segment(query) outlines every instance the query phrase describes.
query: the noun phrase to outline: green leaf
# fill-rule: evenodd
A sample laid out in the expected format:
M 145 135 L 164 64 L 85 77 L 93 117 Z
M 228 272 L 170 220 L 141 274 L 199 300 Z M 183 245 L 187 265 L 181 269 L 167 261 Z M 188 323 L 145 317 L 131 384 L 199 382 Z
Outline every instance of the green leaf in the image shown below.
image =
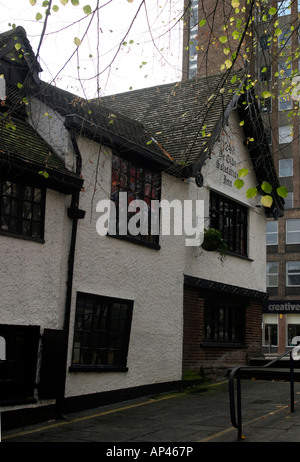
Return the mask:
M 244 181 L 240 179 L 236 179 L 234 183 L 234 185 L 237 189 L 241 189 L 244 185 Z
M 288 193 L 288 191 L 286 187 L 282 186 L 276 189 L 277 193 L 279 196 L 284 198 L 287 197 Z
M 202 27 L 206 24 L 206 19 L 202 19 L 201 21 L 200 19 L 199 26 Z
M 83 7 L 83 10 L 86 15 L 92 14 L 91 13 L 91 6 L 89 5 L 87 5 Z
M 79 0 L 71 0 L 71 2 L 74 6 L 78 6 L 79 4 Z
M 36 16 L 36 20 L 38 21 L 42 19 L 42 15 L 39 13 L 37 13 Z
M 263 182 L 261 186 L 261 189 L 268 194 L 270 194 L 272 190 L 272 188 L 271 184 L 267 182 Z
M 20 43 L 16 43 L 15 46 L 15 48 L 18 52 L 21 48 L 21 44 Z
M 263 97 L 261 98 L 267 98 L 272 97 L 272 93 L 271 93 L 268 91 L 263 91 L 261 96 Z
M 277 9 L 275 7 L 271 7 L 268 12 L 269 15 L 275 15 L 277 13 Z
M 243 126 L 245 123 L 245 121 L 242 121 L 238 124 L 241 126 Z
M 81 45 L 81 40 L 77 37 L 75 37 L 74 40 L 75 45 L 78 47 Z
M 232 61 L 229 59 L 228 58 L 225 62 L 225 65 L 228 70 L 232 65 Z
M 60 4 L 61 3 L 65 6 L 68 2 L 70 0 L 60 0 Z
M 250 199 L 256 196 L 257 194 L 257 188 L 250 188 L 246 191 L 246 195 L 248 199 Z
M 52 9 L 54 12 L 58 12 L 59 11 L 59 7 L 56 5 L 55 4 L 52 8 Z
M 220 38 L 219 36 L 219 41 L 223 44 L 225 44 L 228 40 L 227 36 L 221 36 Z
M 272 206 L 273 201 L 272 197 L 268 195 L 261 197 L 261 202 L 264 207 L 268 207 L 268 208 Z
M 239 170 L 238 174 L 239 178 L 242 178 L 246 176 L 249 172 L 249 170 L 245 168 L 243 168 Z
M 29 0 L 30 3 L 33 7 L 36 3 L 36 0 Z

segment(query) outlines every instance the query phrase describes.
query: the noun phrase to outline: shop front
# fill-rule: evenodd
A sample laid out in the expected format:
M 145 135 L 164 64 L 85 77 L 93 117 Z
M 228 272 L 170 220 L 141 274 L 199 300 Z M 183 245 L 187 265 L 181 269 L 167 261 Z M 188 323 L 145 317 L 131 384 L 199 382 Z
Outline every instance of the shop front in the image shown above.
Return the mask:
M 300 300 L 271 300 L 263 301 L 263 353 L 276 353 L 280 354 L 283 353 L 292 346 L 294 337 L 300 336 Z

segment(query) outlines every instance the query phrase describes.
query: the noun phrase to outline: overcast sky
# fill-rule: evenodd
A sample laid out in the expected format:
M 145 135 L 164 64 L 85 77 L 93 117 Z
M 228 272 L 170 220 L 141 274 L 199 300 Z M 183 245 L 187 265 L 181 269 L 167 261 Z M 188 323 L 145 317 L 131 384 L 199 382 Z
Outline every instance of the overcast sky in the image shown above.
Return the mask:
M 125 40 L 127 44 L 117 53 L 119 43 L 122 41 L 142 1 L 138 0 L 100 0 L 99 23 L 95 16 L 88 33 L 82 40 L 92 16 L 86 16 L 83 20 L 83 6 L 89 4 L 93 10 L 97 0 L 80 0 L 80 6 L 73 6 L 70 0 L 66 6 L 62 5 L 61 0 L 54 0 L 52 4 L 60 9 L 56 12 L 52 12 L 48 20 L 47 31 L 40 50 L 40 63 L 43 70 L 41 77 L 45 82 L 54 79 L 58 86 L 74 93 L 92 97 L 97 96 L 98 83 L 102 94 L 110 94 L 181 80 L 182 32 L 182 21 L 178 21 L 183 0 L 146 0 L 148 19 L 155 42 L 154 47 L 146 19 L 145 8 L 141 8 L 137 20 Z M 36 52 L 42 30 L 45 10 L 42 6 L 43 0 L 37 0 L 36 5 L 31 7 L 30 0 L 0 0 L 1 13 L 0 22 L 0 32 L 11 29 L 11 25 L 23 26 L 26 30 L 29 41 Z M 82 42 L 76 54 L 75 37 L 79 38 Z M 43 17 L 40 21 L 35 20 L 37 13 L 41 13 Z M 117 56 L 111 66 L 107 67 L 116 54 Z M 71 58 L 67 66 L 64 64 Z M 100 73 L 98 82 L 96 75 Z M 97 39 L 97 28 L 99 32 Z

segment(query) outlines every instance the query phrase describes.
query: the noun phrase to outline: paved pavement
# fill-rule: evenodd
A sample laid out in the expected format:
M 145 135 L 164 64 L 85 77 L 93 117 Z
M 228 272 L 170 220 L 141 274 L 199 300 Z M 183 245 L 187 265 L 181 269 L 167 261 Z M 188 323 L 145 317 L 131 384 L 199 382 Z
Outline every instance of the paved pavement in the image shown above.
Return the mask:
M 101 443 L 106 455 L 125 455 L 124 452 L 116 453 L 118 451 L 143 449 L 143 453 L 149 455 L 149 451 L 157 451 L 160 446 L 161 456 L 168 448 L 181 447 L 180 454 L 171 453 L 172 456 L 187 456 L 188 447 L 192 453 L 199 450 L 199 443 L 209 442 L 218 443 L 230 442 L 239 444 L 263 442 L 300 442 L 300 382 L 295 382 L 295 412 L 290 412 L 290 382 L 253 380 L 242 379 L 242 406 L 243 438 L 239 442 L 237 430 L 231 425 L 229 404 L 228 379 L 218 381 L 203 384 L 199 387 L 192 387 L 187 390 L 147 397 L 124 402 L 70 415 L 65 420 L 46 422 L 42 424 L 13 430 L 2 433 L 2 443 L 39 442 L 55 443 L 62 442 L 93 442 Z M 131 453 L 132 458 L 138 458 L 138 453 Z M 6 446 L 1 445 L 1 450 Z

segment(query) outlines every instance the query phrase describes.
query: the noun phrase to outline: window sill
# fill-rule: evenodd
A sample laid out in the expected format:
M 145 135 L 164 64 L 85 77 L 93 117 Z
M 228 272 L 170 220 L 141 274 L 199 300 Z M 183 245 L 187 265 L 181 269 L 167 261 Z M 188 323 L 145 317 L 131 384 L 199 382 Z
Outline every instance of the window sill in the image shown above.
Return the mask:
M 255 261 L 254 260 L 250 258 L 246 255 L 239 254 L 234 252 L 228 251 L 227 250 L 226 255 L 227 255 L 235 257 L 251 262 Z
M 222 348 L 228 348 L 233 349 L 233 348 L 237 349 L 241 348 L 245 348 L 245 344 L 241 343 L 233 343 L 227 342 L 229 343 L 223 342 L 205 341 L 200 344 L 201 347 L 205 347 Z
M 21 239 L 33 242 L 41 243 L 41 244 L 45 243 L 45 240 L 41 238 L 29 236 L 24 236 L 20 234 L 15 234 L 11 232 L 0 230 L 0 235 Z
M 126 372 L 128 371 L 128 367 L 124 366 L 105 366 L 85 365 L 73 365 L 69 367 L 69 372 L 95 372 L 99 373 L 104 372 Z
M 107 234 L 108 237 L 115 238 L 124 241 L 128 242 L 142 246 L 156 250 L 160 250 L 160 245 L 158 244 L 148 242 L 133 238 L 134 237 L 127 236 L 113 235 Z

